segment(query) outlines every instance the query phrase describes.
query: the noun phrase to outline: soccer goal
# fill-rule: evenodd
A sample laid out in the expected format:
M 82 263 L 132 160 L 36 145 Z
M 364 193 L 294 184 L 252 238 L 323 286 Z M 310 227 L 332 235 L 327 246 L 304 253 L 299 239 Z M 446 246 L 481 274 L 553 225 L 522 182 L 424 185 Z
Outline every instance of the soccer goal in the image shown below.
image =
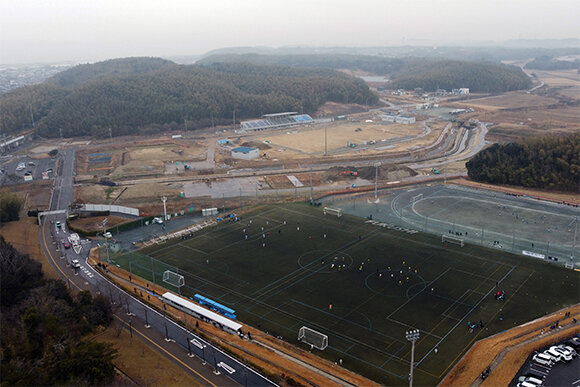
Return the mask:
M 423 193 L 419 193 L 421 194 L 416 195 L 412 197 L 411 196 L 410 203 L 418 202 L 416 201 L 418 201 L 422 199 L 423 199 Z
M 185 283 L 184 278 L 182 275 L 176 273 L 169 270 L 166 270 L 163 274 L 163 280 L 164 282 L 169 284 L 178 288 L 182 287 Z
M 462 246 L 460 247 L 464 247 L 464 239 L 450 235 L 442 234 L 442 243 L 447 242 L 456 244 Z
M 320 350 L 324 350 L 328 345 L 328 336 L 307 327 L 303 325 L 299 330 L 298 340 L 307 344 L 311 345 L 311 346 Z
M 329 213 L 333 215 L 337 215 L 335 216 L 340 217 L 342 216 L 342 209 L 340 208 L 324 207 L 323 211 L 325 216 L 328 212 Z

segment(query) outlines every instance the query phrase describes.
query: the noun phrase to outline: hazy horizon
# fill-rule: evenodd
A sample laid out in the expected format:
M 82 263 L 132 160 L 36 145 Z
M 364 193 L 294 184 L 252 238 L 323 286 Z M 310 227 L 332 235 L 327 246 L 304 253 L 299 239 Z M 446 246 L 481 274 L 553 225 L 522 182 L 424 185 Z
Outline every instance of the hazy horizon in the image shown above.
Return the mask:
M 201 55 L 215 49 L 244 46 L 287 47 L 381 47 L 411 45 L 474 45 L 523 39 L 580 39 L 580 2 L 576 0 L 563 0 L 548 2 L 543 0 L 479 1 L 453 0 L 431 1 L 415 0 L 402 2 L 389 0 L 334 1 L 324 0 L 313 1 L 249 0 L 243 1 L 175 0 L 171 1 L 133 0 L 121 1 L 57 0 L 49 2 L 30 0 L 2 0 L 0 7 L 4 19 L 0 25 L 0 64 L 79 62 L 92 62 L 121 57 L 140 56 L 168 57 L 175 56 Z

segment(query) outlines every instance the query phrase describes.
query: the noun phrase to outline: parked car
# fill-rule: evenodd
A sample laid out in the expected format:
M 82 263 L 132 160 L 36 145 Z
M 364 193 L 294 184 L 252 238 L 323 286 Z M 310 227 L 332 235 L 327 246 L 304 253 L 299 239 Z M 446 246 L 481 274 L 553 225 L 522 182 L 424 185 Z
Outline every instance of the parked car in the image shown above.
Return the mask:
M 517 383 L 517 387 L 537 387 L 540 385 L 535 384 L 525 381 Z
M 550 367 L 555 363 L 552 357 L 547 355 L 543 353 L 537 353 L 532 357 L 532 361 L 538 364 L 548 367 Z
M 543 352 L 545 354 L 548 356 L 552 357 L 554 359 L 554 363 L 565 360 L 564 355 L 560 352 L 555 350 L 555 347 L 553 346 Z
M 569 350 L 565 348 L 563 348 L 559 346 L 552 346 L 550 349 L 558 352 L 562 354 L 562 357 L 564 361 L 568 362 L 572 360 L 574 356 L 573 357 L 573 353 Z
M 523 382 L 531 383 L 532 384 L 536 386 L 541 386 L 543 382 L 541 379 L 531 376 L 521 376 L 518 378 L 518 382 L 522 383 Z
M 70 249 L 71 248 L 71 244 L 69 242 L 65 242 L 64 244 L 64 248 L 66 249 Z

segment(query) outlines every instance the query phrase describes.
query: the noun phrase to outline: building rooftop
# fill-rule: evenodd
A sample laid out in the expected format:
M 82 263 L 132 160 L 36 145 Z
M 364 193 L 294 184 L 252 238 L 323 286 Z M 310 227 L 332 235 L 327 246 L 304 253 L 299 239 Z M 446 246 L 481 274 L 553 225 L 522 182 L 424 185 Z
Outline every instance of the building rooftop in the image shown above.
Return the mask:
M 240 147 L 239 147 L 232 149 L 233 152 L 248 153 L 252 151 L 257 150 L 257 148 L 247 147 L 242 146 Z

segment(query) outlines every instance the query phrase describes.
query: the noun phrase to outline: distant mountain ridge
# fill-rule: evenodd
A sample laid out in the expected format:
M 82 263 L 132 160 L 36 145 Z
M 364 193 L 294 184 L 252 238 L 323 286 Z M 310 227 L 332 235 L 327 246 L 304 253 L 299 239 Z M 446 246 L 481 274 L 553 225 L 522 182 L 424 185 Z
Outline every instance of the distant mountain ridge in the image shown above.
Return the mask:
M 397 58 L 389 58 L 367 55 L 327 54 L 295 55 L 223 54 L 207 57 L 197 62 L 198 64 L 233 63 L 247 63 L 263 65 L 282 65 L 303 68 L 324 68 L 360 70 L 379 75 L 387 75 L 392 81 L 388 86 L 393 89 L 410 89 L 421 88 L 428 91 L 434 91 L 440 88 L 450 90 L 454 88 L 466 87 L 475 92 L 503 92 L 528 88 L 531 84 L 529 77 L 518 67 L 485 62 L 462 61 L 439 58 L 419 58 L 415 57 Z

